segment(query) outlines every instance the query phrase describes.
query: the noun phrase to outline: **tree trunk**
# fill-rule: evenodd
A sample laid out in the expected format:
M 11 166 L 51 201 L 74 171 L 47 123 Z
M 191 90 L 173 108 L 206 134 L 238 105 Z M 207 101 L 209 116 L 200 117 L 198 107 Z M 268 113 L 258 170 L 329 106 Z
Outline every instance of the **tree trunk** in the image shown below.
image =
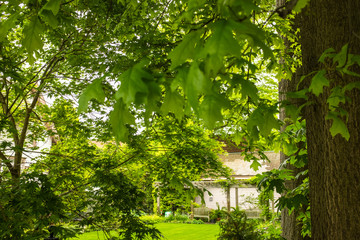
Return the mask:
M 314 102 L 303 111 L 307 122 L 307 132 L 309 167 L 312 232 L 313 239 L 330 240 L 346 240 L 359 239 L 360 235 L 360 107 L 360 92 L 356 89 L 347 94 L 351 101 L 343 106 L 349 114 L 347 126 L 351 136 L 348 142 L 339 135 L 332 137 L 329 130 L 333 120 L 325 120 L 328 110 L 327 99 L 330 93 L 330 88 L 325 88 L 324 93 L 317 97 L 312 96 L 309 100 Z M 318 61 L 324 50 L 332 47 L 338 52 L 344 44 L 349 43 L 349 53 L 360 54 L 360 0 L 346 0 L 342 1 L 334 0 L 312 0 L 299 16 L 303 63 L 303 75 L 324 68 Z M 359 78 L 328 72 L 327 78 L 332 79 L 330 87 L 343 86 L 350 82 L 359 81 Z M 305 79 L 305 86 L 309 86 L 310 79 Z M 359 68 L 355 69 L 359 73 Z
M 285 207 L 281 212 L 281 217 L 282 235 L 285 239 L 292 240 L 303 240 L 301 233 L 302 226 L 297 220 L 297 215 L 295 210 L 289 216 L 289 210 Z M 295 73 L 290 80 L 286 79 L 282 79 L 279 83 L 279 101 L 281 102 L 286 100 L 297 106 L 300 104 L 293 99 L 287 98 L 286 93 L 295 91 L 299 77 Z M 302 180 L 300 179 L 295 179 L 293 180 L 289 180 L 285 182 L 285 187 L 291 191 L 293 189 L 300 185 Z M 299 172 L 303 170 L 287 164 L 286 168 L 293 171 L 293 175 L 296 176 Z M 279 116 L 280 120 L 284 121 L 287 117 L 284 108 L 280 108 L 280 112 Z M 276 0 L 276 8 L 278 8 L 285 5 L 286 0 Z M 288 157 L 282 152 L 280 152 L 280 162 L 283 163 Z M 284 44 L 286 49 L 290 48 L 290 44 L 287 38 L 283 36 Z M 281 131 L 285 131 L 287 124 L 286 124 L 281 127 Z M 284 64 L 283 59 L 280 59 L 280 64 Z
M 301 224 L 297 220 L 297 215 L 295 210 L 289 216 L 289 210 L 286 208 L 284 208 L 281 213 L 281 217 L 282 235 L 285 239 L 290 240 L 300 240 L 304 239 L 301 234 L 301 230 L 302 228 Z M 297 78 L 294 73 L 292 80 L 288 80 L 284 79 L 279 83 L 279 98 L 280 102 L 284 100 L 287 100 L 291 102 L 296 106 L 298 104 L 291 100 L 286 98 L 286 92 L 290 92 L 295 91 L 295 87 L 293 87 L 297 85 Z M 285 182 L 285 187 L 290 191 L 300 185 L 303 179 L 292 179 L 294 180 L 289 180 Z M 286 168 L 293 171 L 293 175 L 296 176 L 300 172 L 305 169 L 300 169 L 288 164 Z M 280 108 L 280 119 L 284 121 L 286 117 L 285 110 L 286 109 Z M 284 153 L 280 152 L 280 162 L 283 163 L 287 157 Z M 281 130 L 281 132 L 285 130 L 286 125 L 284 125 Z

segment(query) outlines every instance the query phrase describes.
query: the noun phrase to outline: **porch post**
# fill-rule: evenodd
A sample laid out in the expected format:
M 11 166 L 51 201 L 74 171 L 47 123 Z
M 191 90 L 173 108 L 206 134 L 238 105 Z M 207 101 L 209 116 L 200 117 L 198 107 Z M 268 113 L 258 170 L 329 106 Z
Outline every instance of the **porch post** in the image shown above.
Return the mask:
M 227 194 L 227 211 L 230 212 L 231 205 L 230 204 L 230 191 L 231 187 L 229 187 L 231 186 L 227 187 L 227 192 L 226 190 Z
M 236 187 L 235 190 L 235 207 L 238 207 L 238 187 Z

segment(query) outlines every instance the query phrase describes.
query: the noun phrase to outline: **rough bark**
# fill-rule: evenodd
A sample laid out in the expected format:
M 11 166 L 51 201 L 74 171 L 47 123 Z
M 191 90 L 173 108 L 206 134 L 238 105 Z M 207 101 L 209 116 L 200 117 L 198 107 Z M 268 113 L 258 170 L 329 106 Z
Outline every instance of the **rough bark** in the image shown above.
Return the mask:
M 293 211 L 289 216 L 289 212 L 287 208 L 284 208 L 281 213 L 281 217 L 282 235 L 285 239 L 290 240 L 300 240 L 304 239 L 301 234 L 301 229 L 302 227 L 300 223 L 296 220 L 297 216 L 296 211 Z M 290 101 L 293 105 L 299 105 L 291 99 L 286 98 L 286 92 L 291 92 L 295 91 L 295 86 L 297 85 L 297 81 L 298 77 L 295 73 L 292 80 L 288 80 L 284 79 L 279 83 L 279 98 L 280 102 L 284 100 Z M 302 179 L 294 179 L 285 182 L 285 187 L 290 190 L 294 189 L 302 183 Z M 286 168 L 293 171 L 293 175 L 296 176 L 299 172 L 305 169 L 300 169 L 290 165 L 289 164 Z M 285 110 L 282 108 L 280 108 L 280 119 L 283 120 L 286 118 Z M 288 156 L 281 152 L 280 155 L 280 160 L 282 164 Z M 284 125 L 281 130 L 281 132 L 285 130 L 286 125 Z
M 282 235 L 285 239 L 292 240 L 300 240 L 304 239 L 301 235 L 301 226 L 297 219 L 297 215 L 295 210 L 289 216 L 289 210 L 286 208 L 281 211 L 281 217 Z M 290 99 L 286 97 L 286 93 L 295 91 L 298 80 L 297 74 L 294 74 L 292 79 L 282 79 L 279 83 L 279 101 L 282 102 L 286 100 L 297 106 L 300 105 L 294 99 Z M 285 182 L 285 187 L 290 190 L 294 189 L 301 184 L 301 179 L 293 179 Z M 280 112 L 279 116 L 280 120 L 284 121 L 287 117 L 284 108 L 280 108 Z M 293 171 L 294 177 L 302 170 L 290 165 L 286 168 Z M 277 9 L 285 5 L 286 0 L 276 0 L 276 7 Z M 282 152 L 280 152 L 280 162 L 283 163 L 288 157 Z M 286 48 L 290 48 L 289 43 L 285 36 L 283 38 Z M 287 125 L 287 123 L 281 127 L 281 131 L 284 131 Z M 280 64 L 284 64 L 282 59 L 280 59 Z
M 307 123 L 307 131 L 309 166 L 310 190 L 312 229 L 312 238 L 324 240 L 345 240 L 360 239 L 360 146 L 360 90 L 354 90 L 348 93 L 351 102 L 343 106 L 348 111 L 349 115 L 347 126 L 351 136 L 348 142 L 339 135 L 332 137 L 329 130 L 333 120 L 325 120 L 328 110 L 327 100 L 331 87 L 344 85 L 351 82 L 360 80 L 359 78 L 337 75 L 330 72 L 328 77 L 332 82 L 330 88 L 325 87 L 324 93 L 317 97 L 312 96 L 310 100 L 315 102 L 306 108 L 304 113 Z M 300 15 L 301 26 L 300 30 L 303 60 L 303 75 L 325 67 L 318 64 L 318 59 L 325 50 L 331 47 L 339 51 L 344 44 L 349 43 L 350 53 L 360 54 L 360 0 L 347 0 L 343 1 L 333 0 L 312 0 L 308 6 Z M 309 79 L 305 81 L 305 86 L 309 85 Z M 360 72 L 358 68 L 354 70 Z

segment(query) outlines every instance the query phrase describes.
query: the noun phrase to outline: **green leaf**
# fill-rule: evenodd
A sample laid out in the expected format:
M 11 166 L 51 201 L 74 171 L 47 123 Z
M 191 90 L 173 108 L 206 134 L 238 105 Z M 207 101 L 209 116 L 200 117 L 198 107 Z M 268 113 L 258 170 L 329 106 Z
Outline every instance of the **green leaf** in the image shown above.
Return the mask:
M 328 105 L 329 103 L 330 108 L 334 108 L 338 107 L 340 103 L 345 103 L 346 101 L 345 95 L 342 88 L 338 86 L 331 90 L 331 93 L 327 100 Z
M 206 43 L 205 43 L 203 51 L 201 55 L 215 55 L 221 58 L 226 55 L 231 55 L 240 56 L 241 50 L 239 43 L 235 40 L 232 25 L 227 21 L 223 20 L 219 20 L 210 26 L 213 31 L 213 33 Z
M 326 72 L 327 71 L 323 69 L 318 72 L 317 73 L 312 79 L 311 84 L 309 88 L 309 91 L 313 92 L 316 96 L 319 96 L 323 91 L 323 87 L 325 86 L 329 86 L 330 82 L 329 81 L 325 76 Z
M 342 136 L 348 141 L 350 137 L 350 134 L 346 125 L 340 118 L 338 118 L 337 114 L 333 112 L 329 112 L 327 116 L 326 115 L 326 120 L 333 120 L 332 125 L 330 129 L 331 134 L 334 138 L 337 134 L 343 135 Z
M 53 13 L 52 11 L 48 10 L 43 10 L 39 13 L 40 15 L 46 23 L 47 22 L 52 28 L 56 28 L 57 27 L 59 23 L 57 19 Z
M 258 160 L 252 160 L 252 162 L 250 166 L 250 169 L 251 167 L 254 171 L 258 171 L 259 167 L 261 167 L 261 165 Z
M 272 108 L 267 108 L 269 109 L 265 110 L 263 117 L 263 124 L 259 126 L 260 131 L 263 135 L 264 136 L 268 136 L 271 132 L 272 129 L 274 129 L 278 130 L 280 126 L 280 124 L 278 120 L 275 116 L 275 114 Z
M 184 115 L 184 104 L 185 102 L 183 97 L 176 91 L 174 91 L 168 90 L 166 93 L 164 100 L 164 101 L 161 107 L 161 111 L 165 114 L 169 113 L 170 112 L 174 113 L 177 119 L 182 119 L 182 118 Z
M 220 122 L 224 119 L 223 118 L 221 110 L 224 108 L 228 108 L 229 107 L 229 103 L 227 99 L 221 95 L 216 94 L 212 94 L 210 95 L 205 95 L 204 99 L 200 105 L 199 114 L 199 115 L 203 120 L 205 124 L 208 128 L 213 129 L 215 126 L 215 122 Z
M 176 47 L 169 53 L 168 58 L 171 59 L 172 63 L 171 68 L 173 69 L 182 64 L 186 62 L 186 60 L 191 59 L 195 56 L 195 48 L 197 45 L 203 32 L 204 31 L 194 31 L 189 33 L 188 33 L 177 47 Z
M 355 81 L 357 82 L 353 82 L 346 85 L 343 89 L 343 93 L 345 93 L 345 91 L 350 91 L 354 89 L 354 88 L 358 88 L 360 91 L 360 81 Z
M 301 12 L 302 9 L 308 4 L 310 0 L 298 0 L 294 8 L 293 7 L 294 12 L 298 13 Z
M 143 94 L 147 97 L 143 102 L 140 98 L 140 101 L 136 102 L 135 103 L 139 105 L 145 102 L 145 119 L 146 123 L 148 123 L 147 120 L 153 112 L 159 112 L 160 110 L 159 105 L 162 95 L 161 90 L 159 84 L 154 81 L 148 81 L 144 82 L 146 83 L 148 90 L 148 94 Z
M 93 83 L 92 83 L 86 87 L 86 88 L 80 96 L 79 100 L 79 104 L 78 111 L 79 113 L 87 111 L 88 106 L 88 102 L 92 99 L 95 99 L 101 103 L 103 103 L 105 99 L 105 94 L 102 87 L 102 79 L 104 78 L 101 78 L 94 80 Z
M 285 105 L 285 109 L 286 115 L 291 117 L 291 119 L 295 122 L 297 119 L 299 115 L 299 108 L 298 108 L 294 105 L 290 103 Z
M 345 44 L 342 48 L 340 52 L 334 56 L 333 61 L 334 63 L 338 62 L 338 67 L 344 67 L 348 58 L 348 44 Z
M 229 24 L 240 40 L 244 37 L 248 40 L 249 44 L 254 47 L 258 47 L 262 49 L 265 58 L 274 58 L 273 53 L 271 49 L 265 44 L 264 40 L 266 39 L 264 31 L 259 28 L 254 24 L 250 21 L 240 21 L 242 22 L 229 21 Z
M 285 94 L 290 98 L 294 98 L 299 99 L 299 98 L 302 99 L 300 98 L 307 100 L 308 98 L 308 96 L 306 95 L 309 91 L 310 90 L 306 88 L 304 89 L 303 89 L 299 91 L 293 92 L 289 92 Z
M 207 77 L 216 77 L 219 71 L 223 68 L 224 64 L 223 63 L 223 59 L 217 55 L 213 54 L 209 55 L 208 54 L 205 65 L 205 72 Z
M 34 16 L 31 20 L 29 25 L 25 26 L 23 31 L 24 35 L 23 44 L 27 50 L 28 53 L 31 58 L 33 56 L 33 52 L 43 47 L 43 43 L 40 36 L 41 35 L 43 31 L 43 27 L 40 21 L 37 16 Z
M 245 80 L 242 76 L 238 75 L 234 75 L 233 78 L 233 79 L 235 83 L 239 83 L 241 85 L 241 89 L 240 91 L 243 99 L 247 97 L 250 97 L 254 103 L 257 103 L 259 99 L 258 92 L 258 90 L 255 84 L 252 82 L 248 80 Z
M 335 55 L 335 51 L 336 53 L 335 49 L 331 48 L 327 49 L 323 52 L 323 53 L 319 59 L 319 62 L 324 63 L 326 58 L 329 57 L 329 58 L 333 58 Z
M 342 68 L 342 72 L 351 76 L 360 77 L 360 74 L 357 73 L 349 70 L 346 66 L 343 70 Z
M 7 35 L 7 32 L 15 26 L 15 23 L 18 17 L 19 17 L 19 13 L 17 12 L 13 14 L 12 14 L 7 20 L 0 23 L 0 42 L 4 41 Z
M 142 68 L 145 63 L 139 63 L 122 74 L 120 75 L 119 80 L 121 83 L 120 87 L 116 93 L 114 98 L 118 99 L 123 98 L 124 103 L 128 105 L 131 103 L 133 103 L 140 98 L 148 94 L 148 87 L 142 79 L 153 79 L 152 75 L 150 74 Z
M 251 114 L 248 120 L 247 127 L 250 132 L 255 130 L 257 128 L 259 129 L 261 134 L 265 137 L 269 135 L 270 135 L 272 129 L 279 129 L 280 125 L 279 121 L 275 118 L 276 108 L 273 106 L 270 107 L 266 105 L 261 105 Z
M 51 12 L 56 16 L 60 9 L 61 0 L 49 0 L 43 7 L 42 9 L 53 11 Z
M 206 78 L 202 71 L 199 68 L 198 64 L 196 62 L 192 63 L 184 86 L 186 95 L 188 98 L 190 104 L 194 109 L 196 111 L 198 107 L 198 98 L 200 94 L 203 94 L 207 92 L 210 88 L 211 84 L 210 80 Z
M 128 109 L 128 108 L 121 99 L 119 99 L 114 106 L 113 110 L 110 114 L 110 122 L 116 141 L 120 142 L 121 141 L 126 142 L 128 138 L 128 130 L 126 126 L 126 124 L 135 124 L 135 119 Z
M 244 137 L 242 133 L 240 131 L 236 131 L 233 135 L 233 141 L 238 145 L 239 145 L 244 141 Z
M 224 0 L 219 0 L 218 3 L 218 7 L 219 9 L 224 11 L 225 10 L 232 9 L 230 10 L 237 9 L 235 10 L 241 9 L 242 14 L 247 15 L 251 14 L 254 11 L 258 10 L 260 8 L 251 0 L 232 1 Z

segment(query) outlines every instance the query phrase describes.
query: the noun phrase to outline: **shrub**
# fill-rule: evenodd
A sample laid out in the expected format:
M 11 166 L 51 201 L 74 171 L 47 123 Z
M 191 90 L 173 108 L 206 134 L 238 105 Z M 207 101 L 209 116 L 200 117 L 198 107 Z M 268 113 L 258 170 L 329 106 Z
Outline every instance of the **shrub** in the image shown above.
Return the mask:
M 164 218 L 156 215 L 144 215 L 139 218 L 144 222 L 148 224 L 154 224 L 159 223 L 164 221 Z
M 164 222 L 171 222 L 175 220 L 175 216 L 174 215 L 170 215 L 166 217 L 165 218 Z
M 258 239 L 258 235 L 255 229 L 255 222 L 248 220 L 245 212 L 240 210 L 237 207 L 235 210 L 230 213 L 226 212 L 227 218 L 220 221 L 219 224 L 220 228 L 220 232 L 218 240 L 254 240 Z
M 262 240 L 280 240 L 284 239 L 281 235 L 282 231 L 280 222 L 274 219 L 270 221 L 261 222 L 260 221 L 256 227 L 256 228 Z
M 211 220 L 215 220 L 223 218 L 226 216 L 226 211 L 222 209 L 220 209 L 220 207 L 218 203 L 217 204 L 217 209 L 214 209 L 210 211 L 210 218 Z
M 204 223 L 201 219 L 195 220 L 197 219 L 194 219 L 190 222 L 193 224 L 204 224 Z
M 189 220 L 189 217 L 187 215 L 177 214 L 175 216 L 175 220 L 179 222 L 185 222 Z
M 189 220 L 184 223 L 191 224 L 204 224 L 204 222 L 200 219 L 196 220 L 198 219 L 192 219 L 194 220 Z

